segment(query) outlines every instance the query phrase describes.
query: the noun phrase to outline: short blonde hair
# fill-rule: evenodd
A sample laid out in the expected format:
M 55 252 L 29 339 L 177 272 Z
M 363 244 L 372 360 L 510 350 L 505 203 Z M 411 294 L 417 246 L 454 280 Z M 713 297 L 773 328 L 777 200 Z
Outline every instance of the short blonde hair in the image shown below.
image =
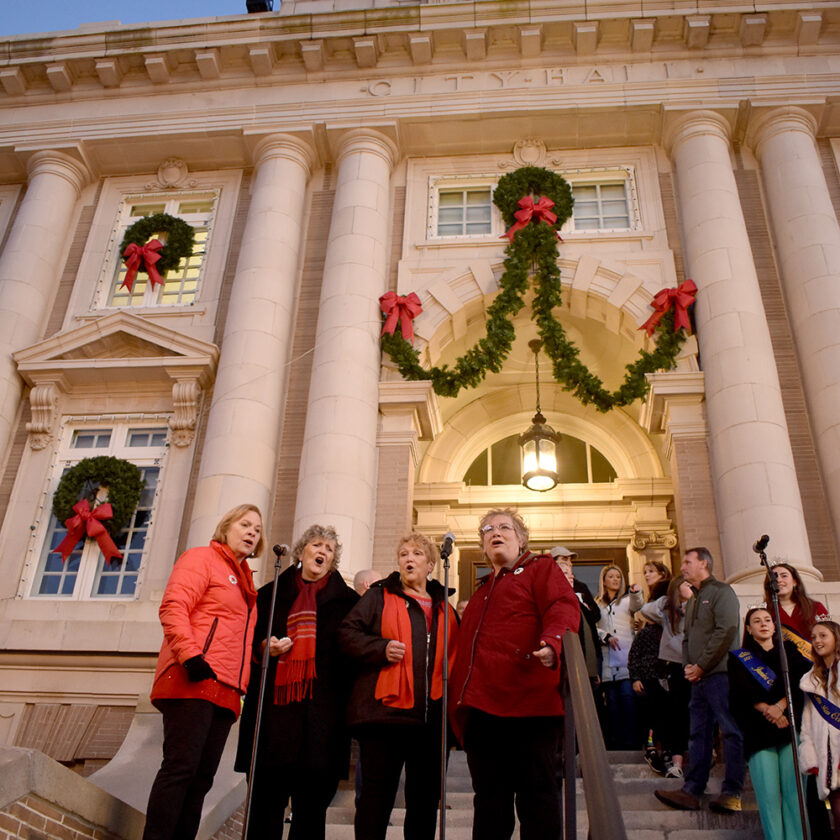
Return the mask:
M 405 544 L 412 543 L 421 548 L 426 556 L 427 559 L 433 566 L 436 562 L 437 558 L 436 556 L 437 552 L 435 543 L 429 537 L 416 531 L 412 531 L 401 539 L 397 546 L 397 555 L 399 555 L 399 551 Z
M 518 538 L 522 552 L 528 548 L 529 532 L 527 525 L 521 515 L 515 510 L 511 508 L 499 508 L 489 510 L 480 521 L 478 530 L 479 542 L 483 546 L 484 535 L 482 529 L 492 517 L 503 515 L 509 517 L 512 522 Z
M 292 552 L 292 563 L 299 563 L 304 549 L 308 543 L 318 538 L 327 539 L 333 542 L 335 547 L 334 552 L 333 561 L 329 571 L 332 572 L 338 567 L 341 555 L 342 546 L 338 539 L 337 532 L 333 526 L 324 526 L 317 524 L 313 524 L 308 527 L 294 545 Z
M 249 512 L 254 512 L 259 516 L 262 527 L 263 519 L 262 514 L 259 508 L 255 505 L 246 503 L 237 506 L 227 512 L 219 522 L 211 539 L 220 543 L 227 544 L 227 533 L 234 521 L 240 518 Z M 261 555 L 264 549 L 265 544 L 263 531 L 261 527 L 257 543 L 251 555 L 256 557 Z

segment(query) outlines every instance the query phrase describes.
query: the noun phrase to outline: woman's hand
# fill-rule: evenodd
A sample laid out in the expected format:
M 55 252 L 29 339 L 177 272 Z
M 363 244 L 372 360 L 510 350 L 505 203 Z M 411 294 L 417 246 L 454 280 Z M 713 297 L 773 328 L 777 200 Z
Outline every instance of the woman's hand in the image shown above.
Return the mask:
M 403 643 L 396 640 L 390 640 L 387 645 L 385 650 L 386 658 L 389 663 L 398 663 L 404 658 L 406 650 L 406 645 Z
M 619 640 L 616 636 L 610 636 L 608 641 L 609 647 L 613 650 L 620 650 L 621 646 Z
M 553 668 L 556 663 L 556 656 L 553 648 L 542 641 L 538 650 L 532 652 L 532 654 L 544 667 Z
M 646 694 L 644 688 L 642 681 L 636 679 L 632 684 L 633 691 L 638 695 L 642 696 Z
M 293 646 L 292 640 L 288 637 L 278 638 L 272 635 L 269 641 L 269 655 L 276 658 L 277 657 L 288 652 Z M 265 649 L 265 640 L 261 644 L 261 653 L 264 653 Z

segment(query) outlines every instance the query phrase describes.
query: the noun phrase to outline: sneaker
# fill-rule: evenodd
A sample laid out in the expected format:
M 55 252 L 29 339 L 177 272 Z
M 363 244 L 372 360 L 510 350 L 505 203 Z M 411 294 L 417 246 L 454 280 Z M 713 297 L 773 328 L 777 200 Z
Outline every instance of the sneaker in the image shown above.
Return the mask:
M 657 799 L 670 807 L 680 810 L 695 811 L 700 810 L 701 806 L 700 800 L 696 797 L 684 790 L 655 790 L 654 794 Z
M 652 771 L 659 775 L 664 775 L 666 768 L 663 759 L 663 757 L 658 754 L 655 748 L 651 746 L 645 749 L 644 754 L 644 758 Z
M 740 795 L 726 794 L 721 793 L 717 798 L 709 802 L 709 809 L 717 813 L 724 814 L 728 814 L 741 812 L 742 808 Z

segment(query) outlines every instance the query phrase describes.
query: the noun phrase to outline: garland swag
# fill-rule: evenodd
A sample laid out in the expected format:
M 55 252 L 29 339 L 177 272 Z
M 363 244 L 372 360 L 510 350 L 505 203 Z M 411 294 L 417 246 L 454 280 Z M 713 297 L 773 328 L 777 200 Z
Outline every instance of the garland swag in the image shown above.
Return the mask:
M 91 507 L 95 507 L 95 494 L 101 484 L 109 488 L 108 501 L 112 509 L 112 517 L 101 522 L 112 538 L 116 538 L 128 522 L 139 502 L 144 485 L 140 469 L 130 462 L 110 456 L 97 456 L 84 459 L 67 471 L 62 477 L 53 498 L 52 510 L 59 522 L 64 523 L 77 514 L 73 506 L 85 498 Z
M 381 344 L 407 380 L 432 380 L 434 392 L 441 396 L 455 397 L 462 388 L 477 387 L 488 371 L 499 372 L 511 349 L 515 335 L 512 319 L 522 308 L 530 274 L 534 279 L 535 296 L 532 305 L 532 314 L 546 353 L 551 360 L 554 378 L 584 404 L 591 404 L 601 412 L 627 405 L 644 396 L 649 386 L 644 374 L 674 367 L 678 353 L 686 338 L 686 328 L 675 328 L 675 309 L 667 310 L 656 323 L 657 345 L 652 351 L 642 351 L 632 364 L 627 365 L 625 379 L 617 390 L 610 392 L 579 358 L 579 349 L 568 338 L 552 311 L 561 304 L 561 284 L 557 256 L 559 230 L 571 214 L 574 201 L 569 184 L 561 176 L 540 167 L 524 167 L 502 176 L 494 193 L 494 202 L 501 212 L 511 241 L 505 250 L 504 272 L 499 282 L 501 291 L 487 310 L 486 336 L 482 338 L 450 367 L 445 365 L 424 369 L 419 361 L 419 354 L 401 333 L 383 334 Z M 553 214 L 535 209 L 546 202 L 534 199 L 547 198 L 553 203 Z

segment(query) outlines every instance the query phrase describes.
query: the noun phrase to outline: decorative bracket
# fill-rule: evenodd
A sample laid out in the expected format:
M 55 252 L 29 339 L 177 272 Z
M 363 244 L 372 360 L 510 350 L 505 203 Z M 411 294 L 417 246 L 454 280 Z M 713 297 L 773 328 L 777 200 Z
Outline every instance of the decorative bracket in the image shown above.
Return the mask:
M 168 423 L 172 432 L 172 442 L 179 447 L 187 447 L 194 441 L 199 408 L 201 403 L 202 390 L 196 378 L 178 380 L 173 384 L 172 393 L 174 412 Z
M 655 548 L 671 550 L 677 546 L 678 542 L 676 534 L 673 530 L 661 531 L 663 532 L 651 531 L 636 531 L 633 536 L 632 541 L 633 548 L 638 551 L 642 551 L 648 548 Z
M 37 450 L 44 449 L 52 440 L 54 436 L 54 427 L 59 390 L 55 381 L 34 385 L 30 392 L 29 397 L 32 418 L 30 422 L 26 423 L 26 429 L 29 434 L 29 443 L 32 449 Z

